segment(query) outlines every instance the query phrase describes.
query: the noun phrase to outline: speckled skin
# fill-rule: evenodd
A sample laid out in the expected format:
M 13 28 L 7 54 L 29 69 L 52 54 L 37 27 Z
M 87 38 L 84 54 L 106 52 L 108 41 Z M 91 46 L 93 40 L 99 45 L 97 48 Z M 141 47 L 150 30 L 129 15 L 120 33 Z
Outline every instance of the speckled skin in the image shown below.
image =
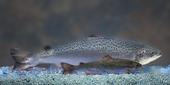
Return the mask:
M 100 60 L 103 56 L 108 55 L 112 56 L 112 58 L 124 59 L 131 60 L 136 62 L 140 61 L 140 59 L 151 57 L 154 55 L 160 54 L 160 51 L 157 49 L 141 43 L 134 41 L 124 39 L 116 38 L 97 37 L 89 37 L 87 38 L 73 42 L 51 49 L 47 51 L 45 51 L 32 55 L 26 62 L 33 66 L 40 63 L 50 63 L 60 65 L 61 62 L 63 62 L 74 65 L 79 65 L 80 62 L 86 63 L 91 62 L 98 60 Z
M 70 55 L 91 53 L 93 54 L 94 53 L 111 54 L 117 55 L 117 57 L 122 57 L 118 55 L 122 55 L 123 52 L 123 55 L 131 53 L 139 49 L 144 47 L 144 45 L 142 44 L 140 44 L 134 41 L 125 40 L 117 38 L 112 39 L 103 37 L 90 37 L 85 39 L 78 41 L 77 41 L 61 46 L 58 47 L 51 50 L 42 52 L 36 55 L 38 57 L 42 57 L 40 58 L 46 57 L 50 55 L 52 55 L 57 56 L 70 54 Z

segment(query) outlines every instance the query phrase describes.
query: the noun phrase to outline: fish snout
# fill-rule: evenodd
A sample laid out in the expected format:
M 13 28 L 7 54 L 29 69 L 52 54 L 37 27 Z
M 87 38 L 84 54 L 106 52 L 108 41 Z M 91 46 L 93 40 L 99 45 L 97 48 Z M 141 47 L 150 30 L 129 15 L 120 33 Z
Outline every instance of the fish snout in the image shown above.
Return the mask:
M 162 51 L 158 50 L 159 51 L 152 52 L 152 56 L 157 55 L 158 56 L 162 56 Z

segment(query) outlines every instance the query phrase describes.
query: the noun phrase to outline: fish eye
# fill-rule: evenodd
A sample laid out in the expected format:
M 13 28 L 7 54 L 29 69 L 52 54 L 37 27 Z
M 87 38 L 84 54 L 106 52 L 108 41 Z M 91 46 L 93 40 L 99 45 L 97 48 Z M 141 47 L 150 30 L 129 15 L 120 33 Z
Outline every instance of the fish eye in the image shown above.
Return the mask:
M 155 52 L 151 52 L 152 56 L 154 53 Z

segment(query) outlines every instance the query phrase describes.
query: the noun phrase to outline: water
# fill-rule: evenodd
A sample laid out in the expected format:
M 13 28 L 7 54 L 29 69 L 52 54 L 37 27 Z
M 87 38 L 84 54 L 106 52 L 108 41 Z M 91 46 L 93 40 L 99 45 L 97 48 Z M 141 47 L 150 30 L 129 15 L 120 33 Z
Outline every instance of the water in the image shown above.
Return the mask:
M 62 69 L 60 68 L 51 68 L 45 69 L 47 68 L 41 68 L 35 67 L 27 71 L 16 71 L 18 70 L 11 71 L 13 70 L 9 67 L 8 66 L 0 68 L 0 84 L 3 85 L 26 85 L 24 84 L 31 85 L 55 85 L 98 85 L 156 85 L 170 85 L 170 65 L 169 65 L 165 67 L 157 66 L 147 66 L 142 68 L 144 69 L 140 70 L 138 68 L 138 71 L 133 73 L 128 74 L 126 73 L 121 73 L 125 71 L 123 69 L 119 69 L 113 70 L 119 73 L 114 74 L 109 74 L 110 71 L 110 73 L 113 71 L 111 70 L 99 70 L 95 68 L 91 69 L 96 75 L 84 75 L 85 73 L 83 72 L 87 70 L 88 69 L 83 69 L 75 71 L 75 73 L 70 75 L 63 75 L 62 73 Z
M 12 70 L 12 68 L 7 66 L 5 67 L 1 67 L 0 70 L 0 77 L 1 77 L 12 75 L 17 77 L 18 76 L 28 76 L 32 75 L 47 74 L 52 74 L 56 73 L 58 74 L 62 74 L 63 69 L 61 68 L 53 68 L 55 67 L 46 68 L 34 67 L 26 71 L 26 70 L 21 71 L 17 70 Z M 94 74 L 97 75 L 113 74 L 128 74 L 127 70 L 126 68 L 112 69 L 114 70 L 108 69 L 101 69 L 93 68 L 90 68 L 86 69 L 81 69 L 73 71 L 72 75 L 73 74 L 83 75 L 86 74 L 88 72 L 94 75 Z M 165 67 L 157 66 L 147 66 L 137 69 L 132 69 L 130 72 L 130 74 L 134 74 L 149 73 L 155 73 L 170 74 L 170 65 L 169 65 Z

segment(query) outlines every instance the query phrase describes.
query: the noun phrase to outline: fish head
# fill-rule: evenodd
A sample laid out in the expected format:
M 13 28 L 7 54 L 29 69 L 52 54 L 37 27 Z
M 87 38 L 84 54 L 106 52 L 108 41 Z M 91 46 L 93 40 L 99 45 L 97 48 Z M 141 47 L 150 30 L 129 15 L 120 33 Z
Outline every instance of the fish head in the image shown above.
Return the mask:
M 135 60 L 140 63 L 140 64 L 145 65 L 161 57 L 162 56 L 162 52 L 158 49 L 150 46 L 144 46 L 144 47 L 137 50 L 135 54 Z

